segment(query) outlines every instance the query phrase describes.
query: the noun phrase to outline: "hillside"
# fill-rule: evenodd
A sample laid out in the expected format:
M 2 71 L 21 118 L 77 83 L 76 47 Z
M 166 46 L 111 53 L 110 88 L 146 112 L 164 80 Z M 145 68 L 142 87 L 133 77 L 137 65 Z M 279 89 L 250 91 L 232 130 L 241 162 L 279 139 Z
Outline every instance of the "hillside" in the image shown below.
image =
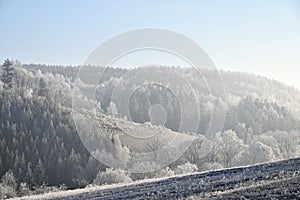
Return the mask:
M 77 67 L 34 65 L 22 65 L 13 62 L 8 67 L 13 73 L 2 73 L 8 68 L 1 67 L 0 94 L 0 175 L 0 199 L 30 194 L 37 194 L 53 190 L 81 188 L 94 183 L 101 185 L 108 182 L 137 181 L 147 178 L 156 178 L 191 172 L 200 172 L 300 157 L 300 119 L 298 112 L 300 95 L 299 91 L 275 81 L 263 77 L 245 73 L 221 71 L 225 89 L 225 97 L 219 87 L 213 87 L 208 91 L 203 80 L 194 74 L 193 69 L 155 66 L 138 69 L 120 69 L 108 68 L 96 85 L 76 78 Z M 203 70 L 202 74 L 210 85 L 215 86 L 216 71 Z M 109 178 L 103 182 L 97 182 L 97 177 L 108 176 L 120 172 L 125 180 Z M 155 113 L 154 118 L 150 115 L 152 106 L 159 104 L 164 112 Z M 151 84 L 147 78 L 164 79 L 164 84 Z M 213 117 L 219 126 L 207 132 Z M 192 81 L 193 91 L 184 83 L 184 79 Z M 88 75 L 97 73 L 98 68 L 91 67 Z M 178 72 L 185 78 L 178 81 Z M 224 119 L 219 117 L 224 112 Z M 91 96 L 90 91 L 96 92 Z
M 234 129 L 237 123 L 245 123 L 247 127 L 252 127 L 255 133 L 261 133 L 270 130 L 278 130 L 287 131 L 300 128 L 300 124 L 294 118 L 300 118 L 300 92 L 296 89 L 279 82 L 262 76 L 242 72 L 220 71 L 203 69 L 199 72 L 192 68 L 187 68 L 160 66 L 155 65 L 135 69 L 107 68 L 88 67 L 84 69 L 84 77 L 88 77 L 98 73 L 102 74 L 97 87 L 90 84 L 82 85 L 78 85 L 83 90 L 87 90 L 96 87 L 95 97 L 101 104 L 101 108 L 106 112 L 111 101 L 115 104 L 118 112 L 117 116 L 122 118 L 126 116 L 129 119 L 134 122 L 143 123 L 149 120 L 147 109 L 153 104 L 158 103 L 162 104 L 169 115 L 174 117 L 166 120 L 165 126 L 175 131 L 184 132 L 196 132 L 202 134 L 207 132 L 212 113 L 220 114 L 225 110 L 227 114 L 223 130 Z M 39 70 L 44 74 L 50 73 L 56 75 L 61 75 L 72 81 L 79 78 L 75 76 L 80 71 L 80 66 L 74 67 L 53 66 L 39 65 L 23 65 L 24 68 L 30 71 L 35 72 Z M 246 118 L 245 112 L 249 112 L 249 115 L 266 115 L 267 119 L 273 118 L 274 122 Z M 160 83 L 162 92 L 158 92 L 154 87 L 145 85 L 151 81 Z M 178 127 L 179 115 L 183 115 L 187 122 L 182 125 L 180 131 Z M 130 108 L 130 118 L 126 103 L 130 98 L 131 104 L 135 104 L 135 108 Z M 254 110 L 243 110 L 240 114 L 241 106 L 249 107 Z M 181 114 L 173 108 L 181 107 Z M 220 75 L 222 82 L 217 81 Z M 243 115 L 244 119 L 240 119 L 240 115 Z M 270 110 L 264 110 L 266 106 Z M 146 105 L 141 105 L 142 101 Z M 195 123 L 199 123 L 197 128 Z
M 291 199 L 300 198 L 299 186 L 300 176 L 300 158 L 246 167 L 234 168 L 210 172 L 200 173 L 157 180 L 149 180 L 142 182 L 124 185 L 117 185 L 101 187 L 89 188 L 65 192 L 51 193 L 43 195 L 21 198 L 30 200 L 35 199 L 101 199 L 121 199 L 182 199 L 180 198 L 197 199 L 207 198 L 214 199 L 238 199 L 243 198 L 247 199 L 258 198 L 279 198 L 283 197 Z
M 101 125 L 105 125 L 107 129 L 108 127 L 107 133 L 110 134 L 118 135 L 119 138 L 122 145 L 126 146 L 130 149 L 133 149 L 139 152 L 143 152 L 146 145 L 150 142 L 155 142 L 155 140 L 162 141 L 166 143 L 172 142 L 175 146 L 179 146 L 182 143 L 189 140 L 194 140 L 195 136 L 175 132 L 162 126 L 156 126 L 149 124 L 151 123 L 145 124 L 141 124 L 132 122 L 122 119 L 115 118 L 99 114 L 95 120 Z M 105 128 L 99 128 L 102 130 Z

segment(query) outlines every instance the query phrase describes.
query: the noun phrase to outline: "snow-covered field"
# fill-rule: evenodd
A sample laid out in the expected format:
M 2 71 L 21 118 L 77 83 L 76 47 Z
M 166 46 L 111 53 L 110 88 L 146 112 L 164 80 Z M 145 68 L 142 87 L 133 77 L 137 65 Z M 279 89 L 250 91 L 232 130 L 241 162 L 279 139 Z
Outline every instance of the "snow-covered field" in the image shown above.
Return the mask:
M 248 199 L 266 198 L 281 199 L 284 197 L 288 199 L 300 199 L 300 158 L 245 167 L 227 169 L 215 171 L 173 177 L 161 179 L 145 180 L 129 184 L 120 184 L 109 186 L 92 187 L 70 191 L 59 192 L 42 195 L 20 198 L 23 199 L 154 199 L 158 198 L 169 199 L 178 199 L 182 198 L 197 199 L 205 198 L 216 199 L 237 199 L 241 198 Z

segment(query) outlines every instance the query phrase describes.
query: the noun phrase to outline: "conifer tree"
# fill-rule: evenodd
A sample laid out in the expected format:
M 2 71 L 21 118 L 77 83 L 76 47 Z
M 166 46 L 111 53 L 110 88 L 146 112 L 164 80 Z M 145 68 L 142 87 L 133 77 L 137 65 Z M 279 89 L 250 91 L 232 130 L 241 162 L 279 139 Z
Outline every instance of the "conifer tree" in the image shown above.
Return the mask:
M 2 71 L 2 81 L 4 84 L 4 88 L 7 89 L 12 88 L 13 86 L 13 80 L 14 68 L 12 67 L 13 63 L 8 59 L 7 58 L 3 64 L 2 69 L 3 73 Z

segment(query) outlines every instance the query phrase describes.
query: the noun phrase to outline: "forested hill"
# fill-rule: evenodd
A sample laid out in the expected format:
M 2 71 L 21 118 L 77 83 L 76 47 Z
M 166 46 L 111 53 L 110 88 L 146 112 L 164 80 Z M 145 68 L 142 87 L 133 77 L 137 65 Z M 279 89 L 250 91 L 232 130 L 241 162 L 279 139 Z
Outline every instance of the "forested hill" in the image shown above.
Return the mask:
M 250 73 L 218 70 L 223 81 L 226 94 L 226 103 L 230 105 L 238 103 L 240 99 L 249 96 L 253 99 L 266 100 L 269 102 L 277 103 L 279 106 L 283 106 L 294 113 L 299 115 L 300 111 L 300 91 L 291 86 L 288 86 L 278 81 L 267 78 L 263 76 L 251 74 Z M 136 75 L 138 76 L 143 80 L 147 79 L 146 76 L 153 76 L 159 74 L 162 76 L 166 77 L 174 75 L 174 73 L 169 73 L 171 70 L 181 74 L 184 78 L 192 80 L 196 77 L 194 85 L 201 93 L 207 93 L 207 85 L 212 86 L 217 76 L 217 72 L 213 70 L 201 70 L 201 72 L 206 79 L 204 80 L 198 79 L 197 74 L 195 77 L 194 70 L 189 68 L 172 67 L 158 66 L 156 65 L 142 68 L 134 69 Z M 25 64 L 20 66 L 25 69 L 32 72 L 41 71 L 43 74 L 50 73 L 54 75 L 61 75 L 72 80 L 74 80 L 78 71 L 81 66 L 61 66 L 37 64 Z M 130 71 L 134 71 L 132 69 L 116 68 L 106 68 L 99 83 L 100 84 L 104 82 L 108 85 L 116 84 L 116 79 L 122 78 L 124 79 L 117 84 L 122 84 L 126 79 L 122 76 Z M 90 67 L 90 74 L 94 72 L 96 67 Z M 178 81 L 177 77 L 175 75 L 173 81 Z M 172 80 L 172 78 L 168 78 L 168 80 Z
M 111 95 L 116 87 L 119 94 L 125 94 L 137 88 L 132 79 L 126 79 L 125 75 L 130 69 L 118 69 L 108 68 L 97 86 L 96 99 L 90 99 L 84 96 L 73 96 L 75 87 L 74 81 L 78 67 L 72 67 L 37 65 L 24 65 L 7 61 L 1 66 L 0 87 L 0 175 L 3 179 L 0 184 L 0 193 L 10 196 L 29 194 L 29 190 L 44 191 L 47 186 L 57 186 L 64 185 L 69 188 L 83 187 L 93 182 L 98 173 L 105 171 L 106 167 L 93 158 L 81 142 L 76 130 L 71 113 L 73 112 L 71 105 L 72 98 L 79 98 L 84 103 L 92 103 L 98 106 L 98 111 L 113 122 L 118 122 L 122 119 L 123 126 L 133 127 L 140 123 L 143 131 L 153 126 L 145 122 L 149 121 L 149 116 L 145 115 L 147 109 L 158 99 L 165 99 L 164 92 L 152 94 L 158 90 L 154 87 L 144 88 L 138 91 L 134 104 L 132 120 L 136 123 L 126 123 L 124 110 L 122 110 L 122 98 L 111 99 Z M 139 69 L 133 69 L 137 81 L 141 82 L 147 76 L 161 76 L 175 85 L 178 80 L 173 75 L 178 72 L 186 79 L 191 80 L 198 100 L 201 116 L 197 130 L 191 131 L 188 123 L 182 132 L 191 134 L 199 138 L 183 156 L 166 171 L 138 176 L 130 173 L 130 179 L 135 180 L 147 177 L 157 177 L 164 173 L 181 170 L 180 166 L 189 163 L 194 165 L 200 171 L 260 162 L 294 157 L 299 155 L 299 137 L 300 125 L 299 121 L 300 99 L 299 91 L 275 81 L 259 76 L 244 73 L 220 71 L 225 89 L 225 99 L 218 96 L 218 88 L 211 88 L 212 94 L 208 93 L 205 82 L 195 77 L 192 69 L 153 66 Z M 224 108 L 227 114 L 223 130 L 213 138 L 205 138 L 204 134 L 207 130 L 212 111 L 216 111 Z M 197 114 L 193 104 L 189 104 L 190 98 L 190 90 L 183 84 L 178 84 L 175 88 L 180 95 L 183 104 L 189 105 L 181 114 L 194 123 Z M 151 168 L 154 163 L 133 163 L 137 161 L 131 157 L 126 160 L 126 164 L 138 167 Z M 175 101 L 164 101 L 161 102 L 169 113 L 177 113 Z M 214 85 L 216 71 L 203 70 L 209 85 Z M 231 152 L 230 157 L 224 158 L 226 147 L 223 141 L 232 142 L 231 146 L 237 147 L 237 151 Z M 173 133 L 177 131 L 176 119 L 171 118 L 165 125 Z M 203 143 L 212 144 L 214 148 L 203 157 L 201 150 Z M 263 157 L 254 156 L 261 150 Z M 93 87 L 83 82 L 84 87 Z M 135 147 L 131 146 L 128 151 L 132 151 Z

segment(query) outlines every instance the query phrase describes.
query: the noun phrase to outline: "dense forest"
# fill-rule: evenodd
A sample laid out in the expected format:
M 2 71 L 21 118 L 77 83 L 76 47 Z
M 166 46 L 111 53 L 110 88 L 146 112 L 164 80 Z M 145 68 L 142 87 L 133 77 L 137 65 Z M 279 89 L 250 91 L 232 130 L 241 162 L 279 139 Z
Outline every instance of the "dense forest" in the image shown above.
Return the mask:
M 252 164 L 300 156 L 300 92 L 279 82 L 251 74 L 236 72 L 220 71 L 225 90 L 225 96 L 219 94 L 220 89 L 211 87 L 208 92 L 207 85 L 214 86 L 216 71 L 203 70 L 202 73 L 206 80 L 198 79 L 193 70 L 189 68 L 154 66 L 136 69 L 107 68 L 96 86 L 82 81 L 81 87 L 88 88 L 96 88 L 94 100 L 84 96 L 74 96 L 77 87 L 75 83 L 80 66 L 52 66 L 29 64 L 24 65 L 19 62 L 6 60 L 1 67 L 0 96 L 0 177 L 3 177 L 0 186 L 0 198 L 43 192 L 60 188 L 73 188 L 84 187 L 90 184 L 105 184 L 146 178 L 168 176 L 174 174 Z M 102 117 L 98 122 L 104 126 L 105 119 L 117 122 L 121 120 L 128 127 L 136 127 L 138 123 L 149 128 L 145 130 L 155 129 L 155 125 L 147 124 L 150 120 L 147 110 L 153 105 L 160 104 L 165 108 L 167 116 L 164 130 L 183 133 L 197 138 L 188 149 L 178 160 L 168 167 L 144 174 L 130 174 L 120 169 L 111 169 L 95 159 L 83 144 L 77 132 L 72 116 L 72 101 L 80 97 L 80 101 L 95 104 Z M 222 130 L 209 136 L 206 134 L 212 114 L 226 110 L 225 122 Z M 165 87 L 144 83 L 145 77 L 159 77 L 164 79 L 166 85 L 173 85 L 171 92 Z M 129 156 L 125 165 L 143 168 L 153 168 L 153 163 L 137 163 L 133 156 Z M 116 136 L 110 138 L 117 145 L 128 148 L 129 152 L 141 147 L 134 147 L 126 144 L 125 139 Z M 175 77 L 176 73 L 189 80 L 195 90 L 192 95 L 190 88 Z M 162 145 L 165 141 L 161 140 L 151 144 L 146 145 L 148 149 Z M 130 117 L 124 105 L 124 98 L 130 99 Z M 115 132 L 113 123 L 106 127 L 106 132 Z M 187 120 L 184 126 L 180 127 L 180 116 L 184 116 Z M 98 67 L 89 66 L 91 74 Z M 186 105 L 182 110 L 177 109 L 181 105 Z M 191 128 L 196 121 L 196 129 Z M 129 72 L 135 75 L 128 77 Z M 129 98 L 125 94 L 133 94 Z M 184 147 L 184 143 L 177 148 Z

